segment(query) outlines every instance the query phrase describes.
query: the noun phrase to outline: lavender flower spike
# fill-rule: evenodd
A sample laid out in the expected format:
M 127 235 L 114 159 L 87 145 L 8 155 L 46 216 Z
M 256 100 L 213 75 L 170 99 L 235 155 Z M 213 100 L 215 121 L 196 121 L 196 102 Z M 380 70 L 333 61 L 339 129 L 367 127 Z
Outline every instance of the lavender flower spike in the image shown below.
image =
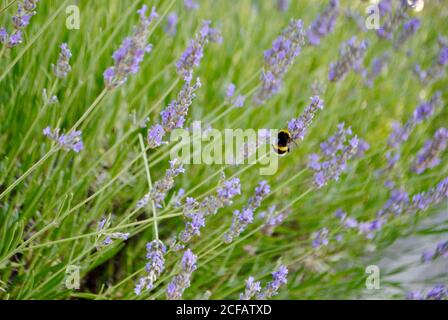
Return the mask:
M 414 162 L 413 169 L 417 174 L 421 174 L 427 169 L 432 168 L 436 166 L 440 163 L 440 156 L 443 151 L 447 148 L 448 140 L 448 129 L 444 128 L 439 128 L 436 132 L 433 139 L 426 142 L 424 147 L 418 153 L 415 161 Z
M 335 62 L 330 65 L 329 78 L 330 81 L 336 82 L 341 80 L 352 70 L 358 73 L 362 73 L 364 71 L 363 66 L 363 62 L 365 54 L 367 50 L 368 45 L 367 41 L 364 40 L 358 43 L 355 36 L 349 40 L 342 45 L 339 52 L 339 60 Z
M 166 252 L 166 248 L 164 244 L 159 240 L 154 240 L 151 242 L 147 243 L 146 247 L 147 251 L 146 258 L 148 262 L 147 263 L 145 268 L 147 275 L 140 278 L 134 290 L 136 295 L 140 295 L 143 290 L 150 290 L 154 288 L 154 283 L 160 276 L 164 270 L 165 266 L 165 261 L 164 256 Z
M 191 81 L 193 77 L 193 69 L 199 66 L 204 54 L 204 49 L 205 45 L 209 42 L 214 42 L 221 43 L 222 39 L 220 31 L 216 29 L 210 27 L 211 21 L 207 20 L 203 22 L 199 32 L 198 32 L 193 40 L 191 40 L 189 45 L 180 58 L 176 63 L 177 73 L 183 77 L 185 81 Z
M 282 12 L 286 12 L 288 9 L 290 5 L 290 0 L 277 0 L 277 9 Z
M 348 160 L 357 154 L 359 141 L 355 135 L 349 141 L 348 138 L 353 134 L 350 127 L 346 129 L 344 123 L 339 123 L 337 132 L 326 141 L 320 144 L 322 154 L 311 154 L 310 156 L 309 167 L 315 172 L 314 177 L 316 186 L 320 188 L 327 184 L 328 180 L 338 180 L 341 173 L 345 170 Z
M 173 188 L 174 184 L 174 178 L 178 176 L 180 173 L 184 173 L 184 169 L 182 163 L 178 159 L 174 159 L 169 162 L 170 168 L 166 170 L 165 176 L 160 180 L 156 181 L 151 191 L 138 201 L 137 205 L 137 209 L 145 207 L 150 201 L 154 201 L 156 206 L 160 208 L 168 192 Z
M 411 37 L 416 33 L 419 28 L 421 23 L 419 19 L 415 18 L 411 18 L 407 22 L 403 24 L 403 30 L 399 33 L 397 38 L 395 42 L 394 43 L 394 48 L 398 48 Z
M 445 241 L 438 243 L 434 251 L 427 251 L 423 253 L 422 257 L 422 261 L 426 263 L 430 261 L 434 260 L 440 257 L 443 257 L 448 258 L 448 241 Z
M 138 12 L 140 19 L 139 24 L 134 27 L 132 36 L 125 38 L 122 43 L 120 48 L 114 52 L 113 57 L 115 64 L 104 72 L 104 80 L 108 89 L 114 89 L 122 85 L 126 82 L 129 75 L 137 73 L 143 60 L 145 54 L 150 52 L 152 48 L 152 45 L 147 43 L 149 32 L 149 26 L 158 15 L 153 6 L 152 10 L 148 17 L 146 14 L 148 7 L 144 4 Z
M 196 96 L 195 92 L 201 85 L 200 79 L 198 78 L 193 86 L 190 81 L 186 81 L 178 95 L 176 100 L 173 101 L 160 113 L 162 122 L 161 124 L 156 124 L 149 128 L 147 138 L 148 144 L 150 148 L 155 148 L 159 146 L 163 143 L 163 137 L 168 133 L 177 128 L 183 128 L 188 112 L 193 100 Z
M 294 140 L 303 140 L 309 127 L 311 124 L 318 109 L 322 110 L 324 105 L 322 100 L 317 96 L 310 97 L 311 103 L 305 110 L 301 116 L 295 119 L 290 120 L 288 124 L 288 129 L 291 134 L 291 138 Z
M 278 270 L 272 273 L 273 279 L 274 280 L 270 281 L 258 296 L 259 299 L 266 299 L 271 298 L 279 293 L 278 292 L 278 291 L 281 286 L 287 283 L 287 279 L 288 271 L 287 267 L 283 265 L 281 265 L 278 269 Z
M 246 229 L 248 225 L 252 223 L 254 218 L 254 211 L 260 206 L 263 199 L 269 194 L 270 190 L 269 184 L 265 181 L 261 181 L 255 190 L 255 194 L 248 200 L 248 204 L 241 210 L 243 211 L 235 210 L 234 212 L 231 226 L 229 231 L 224 234 L 223 239 L 225 243 L 230 243 L 237 237 Z
M 211 195 L 207 197 L 200 203 L 197 203 L 193 198 L 187 198 L 184 210 L 184 215 L 189 219 L 186 223 L 185 230 L 180 233 L 180 238 L 182 242 L 187 243 L 194 235 L 200 235 L 200 229 L 205 226 L 205 217 L 207 216 L 216 214 L 219 209 L 232 204 L 232 198 L 241 193 L 241 187 L 239 178 L 232 178 L 232 179 L 223 181 L 222 185 L 217 190 L 216 195 Z
M 197 3 L 192 0 L 184 0 L 184 5 L 187 10 L 197 10 L 199 8 L 199 4 Z
M 250 300 L 255 296 L 261 291 L 261 284 L 259 281 L 255 281 L 255 280 L 251 275 L 246 281 L 246 288 L 244 293 L 240 294 L 240 300 Z
M 322 38 L 333 31 L 339 12 L 339 0 L 330 0 L 328 5 L 325 9 L 316 19 L 311 25 L 307 33 L 307 37 L 310 44 L 315 46 L 319 45 Z
M 261 79 L 262 85 L 256 93 L 254 97 L 254 103 L 257 105 L 261 105 L 281 89 L 283 78 L 289 68 L 293 63 L 295 58 L 300 54 L 301 49 L 305 42 L 305 32 L 303 28 L 303 24 L 301 20 L 291 20 L 288 26 L 278 38 L 272 43 L 272 48 L 264 52 L 264 61 L 265 59 L 264 69 L 261 74 Z
M 197 260 L 197 256 L 193 254 L 193 252 L 189 249 L 184 252 L 182 260 L 182 269 L 179 274 L 175 276 L 168 286 L 166 293 L 168 300 L 178 300 L 182 298 L 183 293 L 190 285 L 190 281 L 192 273 L 196 270 L 197 266 L 196 264 Z
M 407 293 L 406 298 L 406 299 L 411 300 L 444 300 L 448 299 L 448 289 L 445 285 L 441 284 L 438 284 L 428 291 L 426 295 L 419 291 L 414 291 Z
M 67 43 L 63 43 L 60 47 L 61 51 L 56 65 L 53 65 L 53 71 L 56 77 L 60 78 L 58 79 L 63 79 L 67 77 L 68 73 L 71 71 L 71 67 L 69 63 L 72 55 L 71 52 L 68 47 Z
M 18 9 L 17 14 L 12 17 L 13 27 L 14 29 L 10 35 L 8 33 L 5 28 L 0 28 L 0 43 L 4 44 L 7 48 L 11 48 L 16 46 L 23 42 L 22 33 L 22 29 L 29 25 L 31 19 L 36 13 L 35 9 L 39 0 L 24 0 L 18 3 Z
M 171 36 L 175 36 L 177 32 L 177 28 L 178 18 L 177 14 L 174 11 L 167 16 L 167 22 L 165 28 L 165 32 L 169 35 Z
M 46 136 L 55 142 L 61 148 L 68 151 L 71 150 L 78 154 L 84 147 L 81 136 L 83 132 L 79 131 L 72 131 L 67 134 L 61 134 L 59 127 L 53 130 L 49 127 L 46 127 L 43 131 L 44 136 Z

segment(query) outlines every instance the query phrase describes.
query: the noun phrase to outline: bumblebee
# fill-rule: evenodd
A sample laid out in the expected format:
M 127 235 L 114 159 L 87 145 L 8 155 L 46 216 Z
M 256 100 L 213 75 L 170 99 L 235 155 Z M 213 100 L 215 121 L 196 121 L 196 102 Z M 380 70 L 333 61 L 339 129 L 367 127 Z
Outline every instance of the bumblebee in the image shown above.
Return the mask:
M 291 135 L 291 133 L 286 129 L 279 131 L 277 139 L 277 144 L 273 145 L 274 151 L 280 155 L 281 156 L 283 156 L 290 151 L 290 145 L 293 141 Z

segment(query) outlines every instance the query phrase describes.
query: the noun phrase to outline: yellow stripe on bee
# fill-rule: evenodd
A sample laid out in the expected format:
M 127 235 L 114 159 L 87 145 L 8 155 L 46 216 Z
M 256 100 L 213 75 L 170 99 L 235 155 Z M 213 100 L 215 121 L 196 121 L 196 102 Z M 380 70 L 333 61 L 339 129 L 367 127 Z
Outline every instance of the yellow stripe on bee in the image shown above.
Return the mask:
M 288 147 L 286 146 L 276 146 L 277 149 L 281 151 L 286 151 L 284 152 L 288 151 Z

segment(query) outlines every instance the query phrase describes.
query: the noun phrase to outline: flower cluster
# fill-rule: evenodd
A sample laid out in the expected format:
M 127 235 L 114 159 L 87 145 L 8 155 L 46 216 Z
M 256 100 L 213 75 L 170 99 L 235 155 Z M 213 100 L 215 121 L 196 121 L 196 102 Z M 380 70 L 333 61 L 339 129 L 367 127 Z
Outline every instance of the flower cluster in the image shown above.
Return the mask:
M 174 11 L 167 16 L 167 20 L 165 28 L 165 32 L 169 35 L 171 36 L 175 36 L 177 32 L 177 28 L 178 18 L 177 14 Z
M 283 222 L 288 216 L 291 212 L 291 209 L 286 209 L 276 212 L 276 205 L 273 205 L 269 207 L 267 211 L 260 212 L 259 217 L 263 219 L 265 219 L 264 228 L 263 226 L 262 232 L 267 235 L 272 235 L 274 231 L 275 228 L 283 223 Z
M 246 281 L 246 285 L 245 292 L 240 294 L 240 300 L 250 300 L 258 294 L 261 290 L 261 282 L 257 281 L 255 281 L 254 277 L 250 276 Z
M 393 40 L 395 33 L 408 17 L 407 11 L 409 7 L 408 1 L 400 1 L 400 5 L 396 9 L 394 13 L 392 13 L 392 1 L 388 0 L 385 0 L 380 3 L 379 7 L 380 11 L 380 16 L 385 18 L 385 21 L 381 27 L 377 30 L 377 34 L 380 38 L 389 40 Z
M 192 0 L 184 0 L 184 5 L 187 10 L 197 10 L 199 8 L 199 4 L 197 3 Z
M 211 21 L 207 20 L 203 22 L 199 32 L 198 32 L 193 40 L 191 40 L 189 45 L 180 58 L 176 63 L 177 73 L 183 77 L 185 81 L 191 81 L 193 77 L 193 69 L 199 66 L 201 60 L 204 54 L 204 49 L 205 45 L 209 42 L 214 42 L 221 43 L 222 39 L 220 31 L 216 29 L 210 27 Z
M 267 285 L 262 289 L 260 281 L 255 281 L 254 277 L 250 276 L 246 281 L 246 285 L 245 292 L 240 294 L 240 300 L 250 300 L 255 297 L 258 299 L 267 299 L 272 297 L 278 294 L 278 291 L 281 286 L 287 283 L 288 270 L 286 266 L 282 265 L 276 271 L 272 273 L 273 280 L 267 283 Z
M 448 42 L 443 37 L 439 37 L 439 44 L 440 48 L 439 53 L 436 59 L 433 64 L 430 68 L 426 70 L 422 70 L 420 66 L 416 64 L 414 71 L 422 83 L 427 84 L 440 78 L 445 74 L 445 67 L 448 63 Z
M 152 49 L 152 45 L 147 43 L 149 34 L 149 26 L 158 15 L 154 6 L 148 16 L 146 15 L 148 8 L 145 4 L 138 12 L 140 17 L 140 21 L 138 25 L 134 27 L 132 36 L 125 38 L 119 49 L 113 53 L 114 66 L 108 68 L 103 74 L 107 89 L 114 89 L 122 85 L 126 82 L 129 75 L 137 73 L 143 60 L 145 54 L 150 52 Z
M 269 194 L 270 190 L 269 184 L 265 181 L 261 181 L 255 189 L 255 194 L 248 201 L 247 205 L 241 210 L 235 210 L 233 214 L 232 224 L 229 231 L 224 234 L 223 239 L 225 243 L 230 243 L 237 237 L 246 229 L 248 225 L 252 223 L 254 219 L 254 212 L 260 207 L 261 203 L 265 197 Z
M 190 286 L 190 281 L 192 273 L 196 270 L 197 266 L 196 264 L 197 260 L 197 256 L 193 254 L 193 252 L 189 249 L 184 252 L 182 260 L 182 269 L 179 274 L 177 274 L 169 284 L 167 288 L 166 295 L 168 300 L 177 300 L 181 299 L 183 294 L 184 290 Z
M 288 124 L 288 129 L 291 134 L 291 139 L 296 140 L 303 140 L 305 136 L 307 131 L 313 120 L 318 109 L 322 110 L 324 105 L 322 100 L 318 96 L 314 96 L 310 98 L 311 102 L 300 117 L 290 120 Z
M 147 263 L 145 269 L 147 276 L 141 277 L 135 287 L 134 291 L 136 295 L 140 295 L 143 290 L 152 290 L 154 286 L 154 282 L 158 279 L 164 270 L 165 266 L 165 261 L 164 256 L 166 252 L 166 248 L 164 244 L 159 240 L 154 240 L 151 242 L 147 243 L 146 248 L 147 252 L 146 257 Z
M 67 43 L 63 43 L 60 47 L 61 51 L 56 65 L 53 65 L 53 71 L 56 77 L 62 79 L 66 78 L 68 74 L 71 70 L 71 67 L 69 63 L 72 55 L 71 52 L 68 47 Z
M 388 160 L 388 169 L 393 168 L 396 163 L 400 158 L 400 149 L 402 144 L 408 140 L 410 135 L 416 126 L 418 124 L 427 119 L 434 114 L 437 109 L 442 105 L 441 94 L 438 90 L 432 97 L 429 101 L 422 102 L 419 106 L 415 109 L 413 114 L 404 125 L 400 125 L 398 122 L 393 123 L 393 130 L 389 137 L 388 142 L 390 149 L 386 153 L 386 157 Z
M 136 208 L 139 209 L 144 207 L 148 205 L 149 201 L 154 201 L 157 207 L 161 208 L 167 194 L 174 186 L 174 180 L 180 173 L 184 173 L 184 169 L 182 163 L 178 159 L 174 159 L 169 162 L 170 168 L 166 170 L 165 176 L 160 180 L 156 181 L 152 189 L 143 198 L 138 201 Z
M 313 238 L 312 245 L 313 248 L 318 248 L 323 246 L 327 246 L 329 243 L 328 237 L 329 231 L 327 228 L 322 228 L 317 232 L 313 234 Z
M 436 166 L 440 163 L 440 156 L 442 152 L 446 149 L 448 142 L 448 129 L 444 128 L 439 128 L 436 132 L 433 139 L 426 141 L 424 146 L 418 153 L 416 158 L 414 162 L 413 169 L 417 174 L 421 174 L 427 169 L 432 168 Z
M 445 241 L 438 243 L 435 249 L 436 250 L 427 251 L 423 253 L 421 260 L 426 263 L 427 262 L 434 260 L 440 257 L 443 257 L 448 258 L 448 241 Z
M 55 142 L 61 148 L 68 151 L 71 150 L 77 153 L 84 149 L 84 145 L 82 141 L 82 136 L 81 138 L 82 132 L 80 131 L 71 131 L 67 134 L 61 134 L 59 128 L 52 130 L 48 125 L 43 131 L 44 136 L 48 137 Z
M 355 218 L 348 216 L 345 212 L 339 209 L 335 212 L 335 216 L 340 219 L 340 222 L 343 229 L 347 230 L 357 230 L 361 234 L 363 234 L 366 238 L 371 239 L 374 237 L 376 231 L 380 230 L 385 221 L 381 218 L 377 218 L 371 221 L 362 222 L 358 222 Z M 342 234 L 338 234 L 336 237 L 337 239 L 342 237 Z
M 194 198 L 187 198 L 183 213 L 185 217 L 189 219 L 186 223 L 185 230 L 180 233 L 179 237 L 182 242 L 186 243 L 193 237 L 196 235 L 200 235 L 200 229 L 205 226 L 205 219 L 207 216 L 216 214 L 219 209 L 232 204 L 232 199 L 237 195 L 241 194 L 241 187 L 239 178 L 231 178 L 233 179 L 223 181 L 221 186 L 217 190 L 216 195 L 207 196 L 204 200 L 199 203 Z
M 227 100 L 229 104 L 233 105 L 235 107 L 240 108 L 244 106 L 245 101 L 246 97 L 242 95 L 236 95 L 235 92 L 236 86 L 232 83 L 228 85 L 226 92 L 226 100 Z
M 387 65 L 390 61 L 391 57 L 389 53 L 385 52 L 378 57 L 372 60 L 369 70 L 365 70 L 362 74 L 364 78 L 365 84 L 368 87 L 372 87 L 373 85 L 374 80 L 380 75 L 382 71 Z
M 4 44 L 7 48 L 11 48 L 16 46 L 23 42 L 22 29 L 29 25 L 31 19 L 36 13 L 37 4 L 40 0 L 24 0 L 18 3 L 18 9 L 17 14 L 12 17 L 13 27 L 14 29 L 10 35 L 5 28 L 0 28 L 0 43 Z
M 119 232 L 110 233 L 106 232 L 106 230 L 110 225 L 110 221 L 108 218 L 104 218 L 99 221 L 98 226 L 98 230 L 97 241 L 104 237 L 104 238 L 97 246 L 98 249 L 104 246 L 107 246 L 113 243 L 114 240 L 118 239 L 127 240 L 131 234 L 127 233 L 123 233 Z
M 315 183 L 318 188 L 325 186 L 329 180 L 338 180 L 341 173 L 345 170 L 348 160 L 357 154 L 358 146 L 358 138 L 354 136 L 348 140 L 348 137 L 352 135 L 351 127 L 345 128 L 345 123 L 339 123 L 337 132 L 320 145 L 322 153 L 321 155 L 317 154 L 311 154 L 309 160 L 309 167 L 315 172 L 314 177 Z
M 283 265 L 281 265 L 278 269 L 278 270 L 272 273 L 273 279 L 273 280 L 269 282 L 266 286 L 258 295 L 258 299 L 264 299 L 271 298 L 279 293 L 278 292 L 278 291 L 281 286 L 286 284 L 287 283 L 287 279 L 288 271 L 287 267 Z
M 196 96 L 195 91 L 202 86 L 198 77 L 195 84 L 191 85 L 190 81 L 186 81 L 178 94 L 177 99 L 172 101 L 165 109 L 160 112 L 161 120 L 161 124 L 153 124 L 148 130 L 147 141 L 150 148 L 155 148 L 164 143 L 163 139 L 166 134 L 177 128 L 182 128 L 185 123 L 186 117 L 193 100 Z
M 401 32 L 398 34 L 397 38 L 394 42 L 394 47 L 397 48 L 399 47 L 413 35 L 414 35 L 419 28 L 421 24 L 420 20 L 416 18 L 412 18 L 403 24 L 403 28 Z
M 292 20 L 289 25 L 277 39 L 273 43 L 271 49 L 265 51 L 264 56 L 265 63 L 264 68 L 261 74 L 261 80 L 262 84 L 255 95 L 254 99 L 255 105 L 261 105 L 268 99 L 279 91 L 281 87 L 284 75 L 293 63 L 295 58 L 300 54 L 302 46 L 304 45 L 305 33 L 302 21 L 300 20 Z
M 330 65 L 329 76 L 329 80 L 335 82 L 342 80 L 351 70 L 362 74 L 364 72 L 363 63 L 364 57 L 366 53 L 368 45 L 367 41 L 365 40 L 357 42 L 356 36 L 354 36 L 346 42 L 342 44 L 342 45 L 339 51 L 339 59 L 335 62 Z
M 290 0 L 277 0 L 277 9 L 282 12 L 286 12 L 288 9 L 290 4 Z
M 328 5 L 322 13 L 318 16 L 316 20 L 314 20 L 309 29 L 307 33 L 307 37 L 310 44 L 315 46 L 320 44 L 321 39 L 333 31 L 339 12 L 339 0 L 330 0 Z
M 438 284 L 431 289 L 425 294 L 420 291 L 414 291 L 410 292 L 406 295 L 406 299 L 411 300 L 444 300 L 448 299 L 448 289 L 445 285 L 441 284 Z

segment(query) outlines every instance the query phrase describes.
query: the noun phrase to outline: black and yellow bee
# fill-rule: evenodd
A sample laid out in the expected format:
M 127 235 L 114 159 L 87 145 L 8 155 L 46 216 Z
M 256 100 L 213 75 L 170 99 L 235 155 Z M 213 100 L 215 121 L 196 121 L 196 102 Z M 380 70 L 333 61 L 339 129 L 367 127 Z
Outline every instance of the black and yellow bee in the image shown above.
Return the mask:
M 291 135 L 291 133 L 286 129 L 279 131 L 277 139 L 277 144 L 272 146 L 274 149 L 276 153 L 277 153 L 281 156 L 283 156 L 290 151 L 290 145 L 293 141 Z

